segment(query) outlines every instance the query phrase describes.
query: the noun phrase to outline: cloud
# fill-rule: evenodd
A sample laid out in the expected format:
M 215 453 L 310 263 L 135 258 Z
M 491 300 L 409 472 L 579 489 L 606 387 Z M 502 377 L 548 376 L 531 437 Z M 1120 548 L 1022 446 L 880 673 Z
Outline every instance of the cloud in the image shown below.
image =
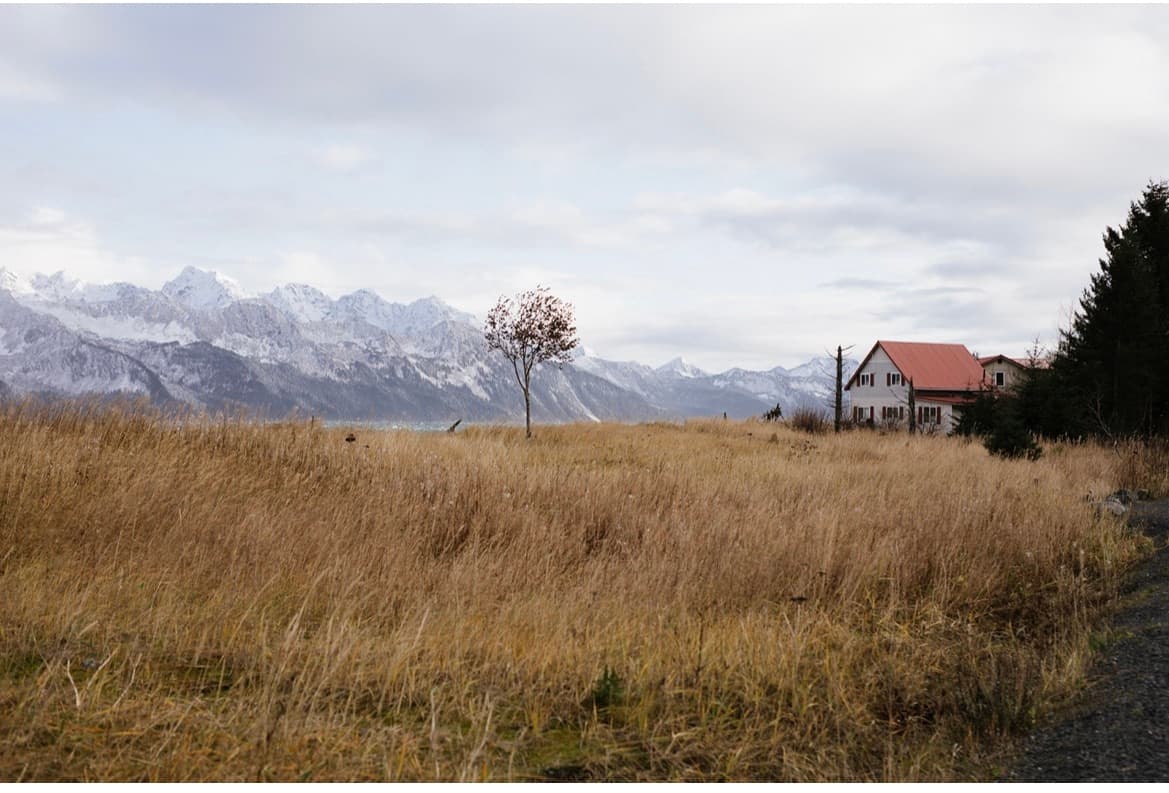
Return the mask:
M 654 154 L 706 150 L 721 158 L 767 159 L 828 180 L 894 185 L 910 193 L 944 191 L 949 183 L 998 193 L 1002 188 L 1056 193 L 1070 162 L 1099 179 L 1141 160 L 1130 149 L 1112 148 L 1110 157 L 1090 156 L 1119 134 L 1133 139 L 1166 132 L 1169 22 L 1162 9 L 950 7 L 679 7 L 210 6 L 206 7 L 26 9 L 16 52 L 85 96 L 134 97 L 149 104 L 216 109 L 255 118 L 346 124 L 392 123 L 443 135 L 490 136 L 527 146 L 614 147 Z M 91 31 L 68 47 L 52 41 L 61 30 Z
M 0 102 L 13 102 L 11 101 L 45 103 L 58 101 L 61 96 L 61 90 L 56 84 L 43 78 L 23 72 L 0 61 Z
M 763 8 L 723 14 L 683 13 L 669 16 L 666 36 L 651 37 L 646 62 L 657 67 L 655 77 L 673 98 L 723 133 L 728 144 L 793 163 L 807 162 L 824 178 L 862 184 L 880 183 L 888 193 L 951 195 L 959 185 L 963 194 L 1056 193 L 1074 162 L 1078 178 L 1111 178 L 1118 163 L 1099 158 L 1099 144 L 1121 131 L 1167 129 L 1169 110 L 1164 101 L 1169 71 L 1169 51 L 1164 47 L 1167 19 L 1165 13 L 1082 7 L 1066 15 L 1053 8 L 833 7 L 814 8 Z M 1125 165 L 1137 162 L 1138 152 L 1112 150 Z M 759 85 L 768 85 L 768 101 L 759 101 Z M 1096 89 L 1087 102 L 1082 88 Z
M 81 221 L 71 219 L 59 208 L 44 206 L 35 206 L 28 209 L 22 217 L 8 218 L 6 222 L 0 220 L 0 243 L 11 246 L 20 245 L 38 245 L 43 243 L 83 245 L 93 245 L 96 236 L 91 224 Z
M 373 160 L 373 154 L 366 148 L 351 144 L 331 144 L 317 149 L 315 153 L 318 161 L 331 168 L 343 171 L 350 171 Z
M 429 293 L 475 301 L 540 272 L 562 274 L 613 354 L 631 358 L 642 329 L 647 351 L 742 361 L 817 353 L 833 343 L 913 333 L 1029 340 L 1080 292 L 1100 253 L 1099 237 L 1161 166 L 1169 123 L 1169 15 L 1162 7 L 749 6 L 280 6 L 0 6 L 0 179 L 0 252 L 41 264 L 129 277 L 147 256 L 157 267 L 212 261 L 251 285 L 286 273 L 329 290 L 384 285 L 402 298 Z M 26 204 L 63 208 L 35 219 Z M 710 301 L 721 301 L 729 319 L 711 318 Z
M 938 206 L 923 200 L 904 198 L 875 189 L 840 183 L 777 196 L 739 187 L 715 195 L 651 194 L 639 196 L 634 205 L 645 210 L 723 231 L 777 248 L 821 249 L 849 245 L 863 247 L 900 245 L 906 238 L 930 245 L 947 244 L 959 258 L 988 255 L 999 247 L 1029 245 L 1031 232 L 1018 217 L 991 207 L 967 206 L 959 213 L 951 206 Z
M 898 288 L 903 282 L 852 277 L 844 277 L 820 284 L 821 287 L 846 291 L 887 291 Z
M 371 211 L 363 208 L 331 209 L 306 222 L 338 232 L 398 238 L 410 242 L 443 245 L 473 244 L 507 248 L 539 247 L 592 248 L 603 249 L 626 248 L 664 238 L 673 228 L 668 219 L 649 213 L 612 212 L 603 214 L 591 213 L 568 201 L 535 200 L 510 207 L 487 210 L 393 210 Z
M 1036 196 L 1063 206 L 1083 206 L 1085 192 L 1065 189 L 1070 182 L 1103 187 L 1148 179 L 1148 151 L 1169 132 L 1169 16 L 1160 8 L 849 7 L 681 7 L 208 6 L 2 9 L 5 22 L 21 18 L 18 35 L 0 38 L 16 64 L 92 103 L 125 100 L 192 113 L 212 112 L 260 123 L 379 127 L 478 141 L 502 141 L 520 151 L 557 153 L 578 161 L 605 151 L 693 166 L 696 151 L 711 165 L 781 168 L 803 181 L 846 185 L 935 208 L 938 215 L 960 203 L 1009 213 L 1021 198 Z M 82 31 L 70 45 L 53 40 L 62 31 Z
M 111 273 L 117 273 L 119 277 L 149 286 L 161 286 L 162 280 L 157 273 L 157 268 L 136 257 L 120 255 L 108 249 L 98 235 L 92 223 L 70 216 L 58 207 L 33 207 L 21 217 L 0 218 L 0 261 L 26 277 L 39 273 L 67 272 L 70 276 L 93 282 L 109 282 Z
M 314 251 L 288 251 L 278 255 L 278 263 L 272 274 L 276 277 L 269 289 L 281 284 L 292 283 L 307 284 L 311 286 L 315 286 L 314 282 L 319 280 L 319 276 L 322 271 L 327 271 L 336 266 Z

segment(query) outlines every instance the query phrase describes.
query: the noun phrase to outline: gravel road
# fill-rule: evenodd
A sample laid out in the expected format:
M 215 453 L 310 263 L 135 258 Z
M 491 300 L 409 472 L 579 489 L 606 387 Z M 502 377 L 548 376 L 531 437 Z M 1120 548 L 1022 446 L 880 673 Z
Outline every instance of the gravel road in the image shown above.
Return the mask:
M 1078 702 L 1051 722 L 1038 728 L 1024 743 L 1021 756 L 1002 781 L 1037 782 L 1081 781 L 1086 782 L 1169 782 L 1169 546 L 1169 499 L 1135 503 L 1129 521 L 1156 539 L 1158 552 L 1133 571 L 1126 582 L 1121 607 L 1113 621 L 1113 634 L 1089 673 L 1087 689 Z

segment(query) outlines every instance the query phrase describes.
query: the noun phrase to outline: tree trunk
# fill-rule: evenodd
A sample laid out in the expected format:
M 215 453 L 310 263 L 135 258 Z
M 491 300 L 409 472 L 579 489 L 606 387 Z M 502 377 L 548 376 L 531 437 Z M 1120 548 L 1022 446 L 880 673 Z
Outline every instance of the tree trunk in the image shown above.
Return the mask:
M 526 431 L 526 438 L 531 439 L 531 423 L 530 414 L 531 410 L 530 405 L 530 380 L 526 377 L 523 391 L 524 395 L 525 405 Z
M 841 432 L 842 416 L 842 346 L 838 345 L 836 360 L 835 399 L 835 414 L 834 429 L 835 433 Z
M 912 378 L 910 378 L 908 388 L 909 434 L 915 433 L 917 428 L 916 415 L 916 400 L 914 384 Z

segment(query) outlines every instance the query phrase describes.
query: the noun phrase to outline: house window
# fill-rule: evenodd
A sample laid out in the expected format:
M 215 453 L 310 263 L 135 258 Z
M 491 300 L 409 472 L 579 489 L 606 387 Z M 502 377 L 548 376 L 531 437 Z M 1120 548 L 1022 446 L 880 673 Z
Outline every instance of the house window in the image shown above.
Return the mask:
M 995 384 L 998 387 L 1005 387 L 1005 372 L 1002 371 L 994 372 Z
M 864 386 L 874 386 L 874 376 L 871 372 L 866 374 L 861 374 L 860 376 L 859 385 Z
M 860 423 L 866 420 L 866 408 L 859 406 L 853 406 L 853 420 Z
M 884 406 L 882 409 L 882 421 L 899 421 L 904 419 L 905 415 L 905 410 L 904 406 Z
M 890 386 L 900 386 L 903 384 L 901 372 L 890 373 Z
M 926 424 L 936 424 L 940 423 L 940 406 L 918 406 L 918 417 L 919 423 Z

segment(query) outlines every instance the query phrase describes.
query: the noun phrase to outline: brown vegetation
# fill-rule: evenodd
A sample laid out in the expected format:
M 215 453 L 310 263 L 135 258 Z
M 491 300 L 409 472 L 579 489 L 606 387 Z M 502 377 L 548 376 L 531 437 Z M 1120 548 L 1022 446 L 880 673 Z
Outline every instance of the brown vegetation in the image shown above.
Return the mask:
M 11 404 L 0 415 L 0 780 L 649 779 L 895 780 L 985 778 L 994 748 L 1077 685 L 1093 619 L 1113 594 L 1118 572 L 1145 547 L 1115 521 L 1096 517 L 1084 497 L 1116 486 L 1117 454 L 1092 446 L 1052 447 L 1040 463 L 1001 461 L 966 441 L 868 433 L 813 436 L 752 422 L 547 427 L 527 443 L 520 428 L 469 428 L 457 434 L 354 431 L 293 423 L 265 425 L 77 408 L 52 411 Z
M 1148 440 L 1128 439 L 1110 445 L 1117 458 L 1115 465 L 1117 482 L 1120 487 L 1131 490 L 1145 490 L 1154 495 L 1169 496 L 1169 438 L 1153 438 Z
M 833 428 L 833 420 L 822 411 L 812 407 L 799 407 L 794 409 L 788 420 L 788 425 L 793 429 L 814 435 L 823 434 Z

